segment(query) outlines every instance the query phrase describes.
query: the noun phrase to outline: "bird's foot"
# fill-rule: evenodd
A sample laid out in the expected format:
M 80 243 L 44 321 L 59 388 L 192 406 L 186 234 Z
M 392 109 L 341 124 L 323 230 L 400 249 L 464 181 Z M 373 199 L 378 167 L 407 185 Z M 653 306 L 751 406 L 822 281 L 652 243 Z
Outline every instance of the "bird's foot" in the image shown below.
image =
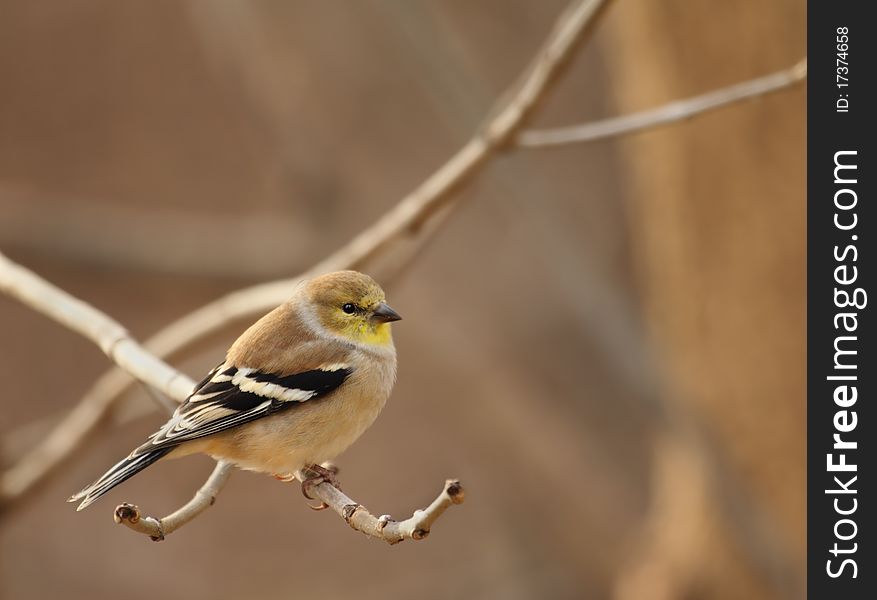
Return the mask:
M 295 474 L 291 473 L 279 474 L 281 473 L 274 473 L 273 476 L 276 480 L 286 483 L 290 483 L 297 480 Z
M 305 497 L 311 500 L 316 499 L 311 493 L 313 488 L 323 483 L 328 483 L 340 490 L 340 483 L 336 477 L 338 470 L 333 464 L 328 468 L 315 464 L 305 467 L 304 472 L 305 477 L 302 482 L 302 492 Z M 321 502 L 318 506 L 307 505 L 314 510 L 323 510 L 329 507 L 325 502 Z

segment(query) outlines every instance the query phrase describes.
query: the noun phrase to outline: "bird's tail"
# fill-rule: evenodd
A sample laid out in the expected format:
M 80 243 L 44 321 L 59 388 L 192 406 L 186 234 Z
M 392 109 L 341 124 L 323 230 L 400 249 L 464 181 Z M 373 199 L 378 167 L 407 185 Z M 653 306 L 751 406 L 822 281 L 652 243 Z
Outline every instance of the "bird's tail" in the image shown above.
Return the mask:
M 172 446 L 148 451 L 141 454 L 129 456 L 112 467 L 96 481 L 68 499 L 68 503 L 82 500 L 76 511 L 81 511 L 116 486 L 123 482 L 160 459 L 174 449 Z

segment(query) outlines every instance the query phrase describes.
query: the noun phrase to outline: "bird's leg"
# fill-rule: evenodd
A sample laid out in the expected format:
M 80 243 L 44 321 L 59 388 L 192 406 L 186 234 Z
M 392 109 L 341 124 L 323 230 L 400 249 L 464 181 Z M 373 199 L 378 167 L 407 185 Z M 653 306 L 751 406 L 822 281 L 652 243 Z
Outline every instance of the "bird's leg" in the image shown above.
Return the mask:
M 305 477 L 302 481 L 302 492 L 305 497 L 312 500 L 315 499 L 310 492 L 314 487 L 323 483 L 328 483 L 340 490 L 340 483 L 336 477 L 338 470 L 334 465 L 328 468 L 315 464 L 306 466 L 303 470 Z M 329 507 L 324 501 L 318 506 L 308 506 L 314 510 L 322 510 Z

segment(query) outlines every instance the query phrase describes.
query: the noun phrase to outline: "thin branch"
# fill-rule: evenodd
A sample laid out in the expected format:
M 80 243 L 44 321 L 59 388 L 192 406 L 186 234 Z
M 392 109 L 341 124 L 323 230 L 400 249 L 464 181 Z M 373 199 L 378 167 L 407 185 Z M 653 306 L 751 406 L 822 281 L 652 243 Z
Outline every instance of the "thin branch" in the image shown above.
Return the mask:
M 219 461 L 210 476 L 189 502 L 179 509 L 167 516 L 159 519 L 147 516 L 141 516 L 140 510 L 136 505 L 124 503 L 116 507 L 114 514 L 114 519 L 117 524 L 123 524 L 134 531 L 147 535 L 154 541 L 162 541 L 169 535 L 195 518 L 215 503 L 216 498 L 232 473 L 232 464 Z
M 447 480 L 440 494 L 427 508 L 415 511 L 412 517 L 402 521 L 396 521 L 387 515 L 376 517 L 365 508 L 329 483 L 322 483 L 311 490 L 315 497 L 333 509 L 352 529 L 394 545 L 407 539 L 424 540 L 430 532 L 432 524 L 452 505 L 463 503 L 465 494 L 462 486 L 458 480 Z M 115 508 L 114 520 L 134 531 L 148 536 L 154 541 L 160 541 L 195 518 L 202 512 L 213 505 L 220 490 L 230 475 L 230 465 L 220 462 L 204 485 L 187 504 L 170 515 L 160 519 L 143 515 L 136 505 L 124 503 Z
M 392 545 L 408 539 L 421 540 L 427 537 L 433 524 L 451 505 L 463 503 L 465 496 L 464 489 L 459 481 L 450 479 L 445 482 L 443 490 L 427 508 L 415 511 L 412 516 L 402 521 L 396 521 L 387 515 L 376 517 L 363 506 L 351 499 L 342 492 L 327 482 L 313 488 L 314 496 L 325 503 L 344 519 L 351 528 L 368 536 L 383 540 Z
M 400 240 L 418 236 L 427 228 L 421 227 L 443 208 L 450 210 L 459 198 L 454 194 L 484 167 L 488 160 L 500 152 L 524 125 L 560 75 L 577 47 L 594 28 L 598 19 L 608 4 L 608 0 L 578 0 L 570 5 L 558 19 L 552 31 L 521 78 L 520 83 L 510 89 L 490 112 L 490 117 L 467 144 L 446 163 L 373 225 L 300 277 L 275 281 L 239 290 L 216 300 L 166 326 L 144 344 L 145 350 L 159 357 L 169 357 L 237 321 L 263 313 L 286 300 L 302 277 L 340 269 L 361 269 Z M 114 369 L 104 374 L 82 399 L 74 412 L 57 426 L 47 441 L 36 448 L 0 478 L 0 505 L 6 507 L 20 498 L 62 464 L 101 424 L 117 398 L 121 397 L 132 381 L 122 370 Z M 24 467 L 39 465 L 40 471 L 22 473 Z M 16 475 L 14 485 L 6 485 L 11 475 Z
M 559 145 L 588 142 L 614 137 L 681 121 L 730 104 L 780 91 L 802 82 L 807 77 L 807 63 L 806 58 L 792 67 L 769 75 L 709 92 L 705 94 L 673 102 L 651 109 L 622 116 L 579 125 L 551 129 L 523 131 L 517 138 L 516 145 L 523 148 L 541 148 Z

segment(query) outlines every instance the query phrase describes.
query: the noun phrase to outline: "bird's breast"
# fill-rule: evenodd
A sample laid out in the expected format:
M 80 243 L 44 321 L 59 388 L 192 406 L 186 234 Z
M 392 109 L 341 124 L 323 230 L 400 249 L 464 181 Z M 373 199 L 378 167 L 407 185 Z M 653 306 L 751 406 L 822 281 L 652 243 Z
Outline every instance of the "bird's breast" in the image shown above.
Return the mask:
M 395 356 L 391 355 L 379 360 L 372 357 L 358 357 L 352 362 L 353 372 L 339 388 L 325 397 L 305 402 L 274 415 L 260 419 L 239 428 L 232 440 L 225 439 L 222 451 L 207 452 L 237 463 L 241 468 L 272 473 L 293 472 L 308 464 L 317 464 L 333 459 L 354 443 L 375 420 L 386 403 L 395 381 Z
M 321 421 L 320 433 L 316 435 L 314 447 L 315 454 L 313 462 L 322 462 L 333 458 L 342 452 L 361 436 L 367 428 L 371 426 L 385 405 L 395 381 L 395 360 L 371 361 L 356 367 L 347 382 L 331 396 L 325 399 L 325 404 Z

